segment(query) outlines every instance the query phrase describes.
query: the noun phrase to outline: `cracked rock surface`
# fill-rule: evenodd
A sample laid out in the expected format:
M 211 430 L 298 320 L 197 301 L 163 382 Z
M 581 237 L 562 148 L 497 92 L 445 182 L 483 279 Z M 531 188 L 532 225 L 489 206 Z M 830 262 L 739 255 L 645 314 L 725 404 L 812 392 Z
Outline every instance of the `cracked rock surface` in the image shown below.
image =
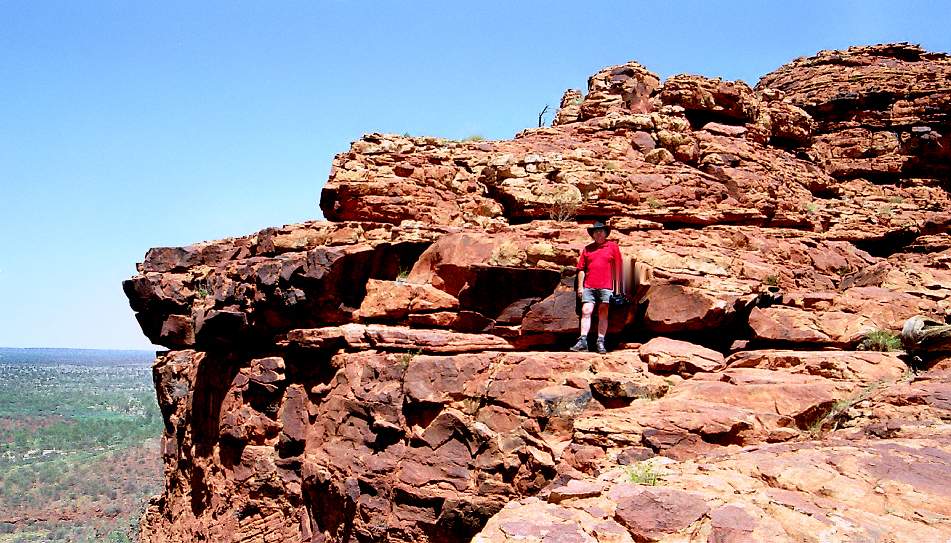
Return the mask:
M 754 86 L 682 73 L 664 81 L 637 62 L 604 68 L 590 78 L 587 93 L 566 91 L 553 127 L 524 130 L 511 140 L 473 142 L 369 133 L 337 156 L 319 202 L 327 220 L 269 228 L 243 237 L 151 249 L 123 287 L 145 336 L 169 350 L 158 353 L 153 373 L 164 420 L 165 491 L 151 502 L 141 522 L 143 542 L 240 541 L 244 542 L 657 541 L 945 541 L 951 531 L 951 354 L 876 352 L 913 315 L 943 323 L 951 314 L 951 60 L 906 43 L 821 52 L 782 66 Z M 584 226 L 607 219 L 625 259 L 626 288 L 636 303 L 611 309 L 608 355 L 566 352 L 578 333 L 575 262 L 588 239 Z

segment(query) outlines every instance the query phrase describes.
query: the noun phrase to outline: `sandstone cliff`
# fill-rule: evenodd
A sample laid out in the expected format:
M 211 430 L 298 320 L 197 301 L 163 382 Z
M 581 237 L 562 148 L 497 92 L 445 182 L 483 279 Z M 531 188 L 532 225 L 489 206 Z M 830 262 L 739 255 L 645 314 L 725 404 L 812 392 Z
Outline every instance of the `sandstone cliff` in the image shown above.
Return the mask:
M 589 79 L 588 92 L 566 91 L 553 127 L 525 130 L 510 141 L 464 141 L 368 134 L 337 157 L 319 203 L 328 220 L 267 229 L 245 237 L 149 251 L 135 276 L 122 285 L 145 335 L 171 350 L 159 354 L 153 372 L 164 421 L 165 492 L 152 503 L 142 521 L 143 541 L 927 541 L 944 541 L 951 532 L 951 360 L 940 356 L 915 363 L 903 353 L 864 351 L 869 333 L 896 330 L 913 314 L 943 321 L 951 312 L 951 58 L 904 43 L 824 52 L 783 65 L 756 85 L 682 74 L 664 81 L 636 62 L 603 69 Z M 627 259 L 654 269 L 651 285 L 631 285 L 640 303 L 612 314 L 611 354 L 565 353 L 577 330 L 573 264 L 587 237 L 580 223 L 607 218 Z

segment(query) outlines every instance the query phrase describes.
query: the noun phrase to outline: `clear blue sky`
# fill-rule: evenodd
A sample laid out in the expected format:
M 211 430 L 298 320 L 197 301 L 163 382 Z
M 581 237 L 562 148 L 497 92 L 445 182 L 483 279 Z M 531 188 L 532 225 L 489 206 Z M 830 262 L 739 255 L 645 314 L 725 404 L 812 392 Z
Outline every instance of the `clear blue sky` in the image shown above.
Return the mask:
M 460 138 L 475 134 L 503 139 L 532 124 L 545 103 L 555 107 L 565 87 L 584 88 L 587 76 L 604 66 L 636 59 L 664 77 L 683 72 L 743 79 L 754 85 L 758 77 L 792 59 L 824 49 L 887 41 L 915 41 L 932 50 L 951 51 L 951 8 L 947 2 L 715 2 L 443 1 L 175 2 L 0 0 L 0 346 L 148 348 L 119 287 L 148 248 L 246 234 L 267 226 L 321 218 L 317 202 L 333 156 L 365 132 L 377 131 Z

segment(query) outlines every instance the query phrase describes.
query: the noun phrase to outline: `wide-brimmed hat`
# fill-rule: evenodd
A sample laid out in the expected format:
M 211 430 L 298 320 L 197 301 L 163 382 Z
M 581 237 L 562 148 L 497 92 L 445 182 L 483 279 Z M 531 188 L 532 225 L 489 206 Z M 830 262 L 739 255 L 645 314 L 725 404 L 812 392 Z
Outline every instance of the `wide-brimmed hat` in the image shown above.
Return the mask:
M 606 234 L 610 235 L 611 228 L 607 225 L 600 221 L 595 222 L 587 228 L 588 235 L 593 235 L 594 230 L 604 230 Z

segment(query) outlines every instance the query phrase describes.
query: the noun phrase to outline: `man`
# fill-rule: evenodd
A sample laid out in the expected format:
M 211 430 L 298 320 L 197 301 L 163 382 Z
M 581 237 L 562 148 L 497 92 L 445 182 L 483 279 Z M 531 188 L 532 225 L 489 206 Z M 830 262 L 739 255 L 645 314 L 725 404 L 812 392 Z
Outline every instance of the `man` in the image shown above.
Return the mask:
M 617 243 L 607 239 L 611 229 L 600 221 L 590 226 L 587 230 L 593 241 L 582 250 L 577 264 L 578 274 L 578 288 L 577 293 L 582 303 L 580 326 L 580 337 L 571 350 L 577 352 L 588 351 L 587 337 L 590 331 L 591 318 L 596 304 L 598 308 L 598 327 L 597 352 L 603 354 L 607 353 L 604 342 L 608 326 L 609 303 L 610 297 L 620 286 L 622 279 L 622 258 Z

